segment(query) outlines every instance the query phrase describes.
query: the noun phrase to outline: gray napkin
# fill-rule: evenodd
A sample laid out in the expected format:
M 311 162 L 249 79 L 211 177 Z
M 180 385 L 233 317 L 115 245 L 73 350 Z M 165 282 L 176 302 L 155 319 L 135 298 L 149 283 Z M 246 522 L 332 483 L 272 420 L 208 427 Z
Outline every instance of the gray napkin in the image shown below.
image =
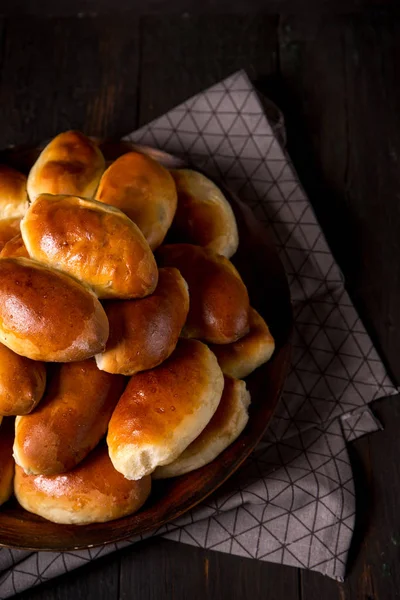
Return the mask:
M 207 501 L 178 520 L 144 536 L 160 535 L 192 545 L 263 560 L 312 569 L 339 580 L 343 578 L 354 525 L 355 505 L 353 479 L 345 442 L 381 428 L 367 405 L 373 400 L 396 392 L 344 287 L 343 279 L 296 174 L 280 143 L 285 138 L 282 117 L 271 125 L 245 72 L 238 72 L 204 92 L 194 97 L 128 137 L 132 141 L 160 148 L 185 157 L 211 175 L 226 182 L 254 211 L 276 244 L 290 283 L 295 319 L 293 360 L 281 404 L 263 441 L 235 476 Z M 0 550 L 0 597 L 4 598 L 78 567 L 98 557 L 139 540 L 135 538 L 125 542 L 85 551 L 58 553 L 50 552 L 32 553 L 14 550 Z

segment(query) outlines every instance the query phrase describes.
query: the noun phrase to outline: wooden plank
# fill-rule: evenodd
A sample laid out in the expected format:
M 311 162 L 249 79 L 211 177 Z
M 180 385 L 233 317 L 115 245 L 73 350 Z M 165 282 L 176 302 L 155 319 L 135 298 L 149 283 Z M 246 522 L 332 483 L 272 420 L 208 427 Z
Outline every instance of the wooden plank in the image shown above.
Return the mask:
M 22 19 L 9 21 L 7 27 L 2 70 L 2 85 L 0 89 L 1 120 L 0 137 L 0 148 L 11 144 L 32 143 L 45 139 L 63 130 L 74 128 L 80 129 L 91 135 L 120 135 L 123 131 L 135 128 L 136 121 L 138 59 L 138 19 L 110 18 L 97 19 Z
M 212 551 L 208 553 L 209 566 L 208 570 L 209 594 L 210 600 L 226 598 L 234 600 L 300 600 L 299 579 L 299 573 L 298 569 L 252 559 L 233 556 L 227 556 L 221 553 Z
M 341 22 L 337 20 L 313 19 L 290 17 L 281 19 L 279 40 L 281 81 L 271 93 L 284 112 L 287 128 L 289 153 L 312 203 L 330 244 L 340 262 L 345 262 L 346 254 L 344 246 L 351 243 L 352 233 L 342 193 L 346 168 L 347 133 L 346 128 L 347 114 L 344 93 L 344 65 Z M 340 229 L 341 236 L 336 235 Z
M 123 552 L 121 559 L 120 592 L 120 600 L 129 600 L 133 598 L 151 600 L 189 599 L 193 600 L 220 599 L 242 600 L 249 599 L 260 600 L 264 598 L 271 600 L 299 600 L 298 589 L 297 570 L 276 565 L 205 550 L 170 541 L 153 539 Z
M 207 597 L 207 588 L 203 553 L 197 549 L 159 539 L 153 539 L 123 551 L 120 566 L 120 600 L 129 600 L 133 598 L 151 600 L 161 600 L 172 598 L 190 598 L 194 600 Z
M 400 325 L 400 315 L 397 309 L 400 298 L 400 273 L 392 266 L 400 260 L 400 250 L 398 234 L 400 223 L 397 192 L 400 182 L 399 158 L 400 134 L 398 110 L 399 98 L 396 66 L 400 57 L 400 19 L 365 18 L 317 19 L 288 18 L 282 21 L 280 41 L 280 60 L 284 88 L 276 93 L 287 117 L 289 151 L 347 281 L 348 288 L 377 345 L 398 380 L 400 376 L 400 339 L 396 333 Z
M 204 0 L 200 3 L 196 0 L 177 0 L 173 2 L 165 0 L 120 0 L 116 2 L 112 0 L 59 0 L 55 2 L 51 0 L 42 0 L 38 2 L 31 0 L 14 0 L 10 2 L 3 0 L 0 4 L 0 15 L 7 16 L 24 16 L 28 15 L 39 16 L 97 16 L 106 14 L 125 13 L 134 10 L 136 14 L 161 14 L 166 15 L 186 13 L 197 14 L 230 14 L 234 13 L 251 14 L 262 12 L 267 14 L 284 13 L 306 13 L 310 14 L 331 12 L 336 14 L 360 12 L 373 8 L 397 8 L 396 0 L 250 0 Z
M 49 582 L 32 589 L 26 591 L 18 595 L 18 600 L 118 600 L 119 596 L 119 560 L 117 554 L 112 557 L 104 557 L 90 563 L 85 567 L 78 569 Z
M 400 93 L 398 82 L 398 66 L 400 58 L 400 19 L 383 17 L 374 19 L 365 16 L 362 20 L 351 20 L 344 39 L 346 58 L 346 80 L 348 115 L 348 165 L 346 181 L 347 202 L 356 220 L 354 233 L 353 256 L 351 275 L 351 285 L 361 312 L 376 334 L 377 340 L 398 382 L 400 378 L 400 338 L 399 334 L 400 318 L 398 308 L 400 300 L 400 270 L 394 266 L 400 262 L 400 246 L 398 233 L 400 226 L 399 196 L 400 182 L 400 117 L 399 113 Z
M 6 19 L 0 17 L 0 73 L 3 65 L 4 51 L 4 45 L 6 33 Z
M 400 150 L 399 119 L 399 94 L 396 83 L 396 67 L 400 56 L 399 23 L 383 17 L 372 21 L 365 16 L 361 19 L 309 20 L 294 18 L 282 20 L 280 40 L 280 60 L 283 82 L 282 89 L 274 91 L 285 110 L 288 128 L 289 151 L 345 275 L 356 304 L 366 319 L 397 377 L 400 372 L 397 304 L 399 291 L 398 269 L 394 267 L 400 259 L 398 237 L 399 217 L 397 192 L 400 184 L 397 160 Z M 400 549 L 400 521 L 396 507 L 400 489 L 397 460 L 399 418 L 398 397 L 377 405 L 386 428 L 384 432 L 357 441 L 351 454 L 357 494 L 357 524 L 349 561 L 350 575 L 343 585 L 310 572 L 302 572 L 302 597 L 306 600 L 322 597 L 328 600 L 350 600 L 354 598 L 373 600 L 397 598 L 400 587 L 397 570 Z
M 143 40 L 142 44 L 140 113 L 139 118 L 142 125 L 241 68 L 245 69 L 251 78 L 257 79 L 271 76 L 276 71 L 277 59 L 277 17 L 250 17 L 226 15 L 214 17 L 148 17 L 143 19 L 142 30 Z

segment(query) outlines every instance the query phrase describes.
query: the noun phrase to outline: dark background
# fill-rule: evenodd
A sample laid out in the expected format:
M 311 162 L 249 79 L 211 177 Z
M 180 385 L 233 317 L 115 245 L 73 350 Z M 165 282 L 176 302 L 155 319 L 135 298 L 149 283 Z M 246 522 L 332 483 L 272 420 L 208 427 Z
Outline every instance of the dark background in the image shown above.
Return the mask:
M 14 1 L 12 5 L 0 0 L 0 147 L 43 140 L 67 128 L 79 128 L 87 134 L 118 137 L 134 129 L 238 69 L 244 67 L 259 91 L 278 103 L 285 114 L 290 154 L 347 281 L 348 290 L 396 381 L 400 381 L 400 15 L 397 1 L 327 0 L 216 1 L 150 0 L 70 0 Z M 386 431 L 356 441 L 350 448 L 357 486 L 358 519 L 346 583 L 339 584 L 320 575 L 291 568 L 207 551 L 161 540 L 147 541 L 21 595 L 21 599 L 129 600 L 199 599 L 266 600 L 389 600 L 400 597 L 399 441 L 400 409 L 397 396 L 373 406 Z

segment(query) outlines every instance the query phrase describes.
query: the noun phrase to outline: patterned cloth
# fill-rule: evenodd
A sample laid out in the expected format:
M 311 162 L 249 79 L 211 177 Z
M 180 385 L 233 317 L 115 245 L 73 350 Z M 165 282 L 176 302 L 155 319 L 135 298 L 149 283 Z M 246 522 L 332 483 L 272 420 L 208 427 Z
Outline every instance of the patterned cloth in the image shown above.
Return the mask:
M 255 212 L 276 244 L 290 283 L 295 319 L 293 360 L 282 401 L 264 440 L 239 471 L 213 497 L 178 520 L 144 536 L 160 535 L 192 545 L 318 571 L 339 580 L 343 578 L 354 525 L 355 505 L 353 479 L 345 442 L 381 427 L 367 406 L 370 401 L 396 392 L 345 289 L 342 276 L 291 164 L 280 143 L 285 137 L 281 118 L 270 124 L 257 95 L 244 72 L 239 72 L 195 97 L 127 137 L 133 141 L 156 147 L 187 158 L 201 169 L 230 186 Z M 91 560 L 138 541 L 135 537 L 125 542 L 87 551 L 56 553 L 32 553 L 5 549 L 0 551 L 0 597 L 4 598 L 80 566 Z

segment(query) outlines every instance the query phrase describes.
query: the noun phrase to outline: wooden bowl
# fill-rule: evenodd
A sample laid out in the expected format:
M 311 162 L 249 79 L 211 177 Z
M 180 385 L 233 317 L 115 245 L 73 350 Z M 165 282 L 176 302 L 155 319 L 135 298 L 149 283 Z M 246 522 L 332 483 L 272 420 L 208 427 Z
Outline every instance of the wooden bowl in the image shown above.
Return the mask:
M 252 399 L 247 426 L 238 439 L 210 464 L 188 474 L 173 479 L 154 481 L 150 498 L 138 513 L 112 522 L 82 526 L 58 525 L 26 512 L 12 499 L 0 508 L 0 546 L 12 547 L 21 549 L 69 551 L 88 548 L 122 540 L 158 528 L 162 525 L 179 517 L 202 501 L 232 475 L 256 446 L 269 424 L 279 400 L 290 363 L 290 338 L 292 326 L 292 317 L 289 288 L 281 262 L 262 225 L 258 223 L 250 209 L 236 198 L 226 187 L 217 182 L 231 203 L 237 219 L 240 238 L 239 249 L 233 259 L 248 288 L 252 305 L 264 316 L 276 341 L 276 350 L 271 360 L 251 374 L 246 380 Z M 187 166 L 184 161 L 161 151 L 124 142 L 99 142 L 106 159 L 111 160 L 132 149 L 137 149 L 150 155 L 168 167 L 175 168 Z M 0 153 L 0 163 L 7 164 L 28 173 L 41 148 L 13 148 Z

